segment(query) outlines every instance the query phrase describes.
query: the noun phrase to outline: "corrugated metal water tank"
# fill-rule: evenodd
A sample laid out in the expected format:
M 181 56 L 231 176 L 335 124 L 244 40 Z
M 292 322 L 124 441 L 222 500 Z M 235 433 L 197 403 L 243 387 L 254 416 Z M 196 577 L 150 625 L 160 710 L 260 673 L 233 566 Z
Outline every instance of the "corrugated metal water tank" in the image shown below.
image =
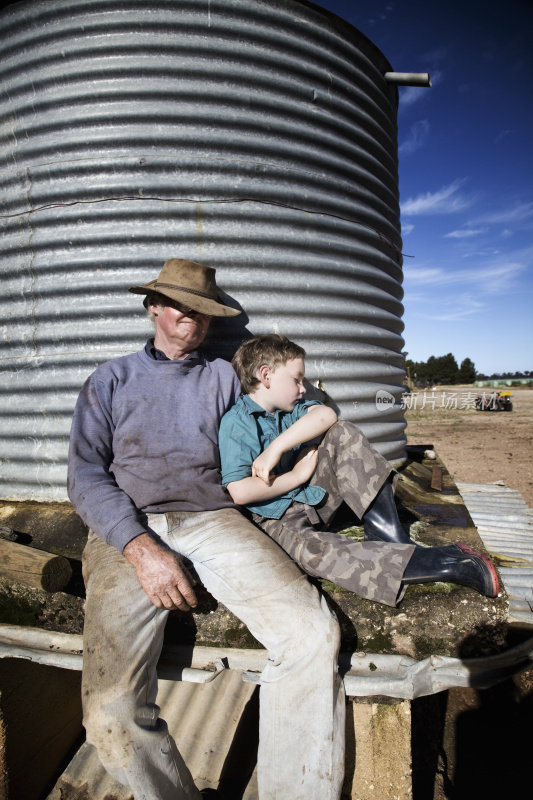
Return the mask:
M 0 11 L 1 159 L 0 207 L 2 243 L 1 465 L 0 496 L 6 499 L 65 499 L 66 453 L 72 408 L 84 379 L 100 361 L 138 349 L 151 331 L 138 297 L 127 293 L 127 287 L 155 277 L 168 257 L 192 258 L 216 267 L 220 286 L 247 311 L 228 332 L 216 329 L 214 342 L 227 341 L 226 350 L 245 334 L 279 331 L 299 341 L 308 351 L 308 378 L 324 387 L 344 416 L 356 422 L 393 463 L 403 460 L 404 418 L 398 401 L 402 392 L 401 251 L 397 177 L 396 90 L 383 79 L 390 66 L 378 49 L 349 24 L 315 5 L 292 0 L 51 0 L 21 0 Z

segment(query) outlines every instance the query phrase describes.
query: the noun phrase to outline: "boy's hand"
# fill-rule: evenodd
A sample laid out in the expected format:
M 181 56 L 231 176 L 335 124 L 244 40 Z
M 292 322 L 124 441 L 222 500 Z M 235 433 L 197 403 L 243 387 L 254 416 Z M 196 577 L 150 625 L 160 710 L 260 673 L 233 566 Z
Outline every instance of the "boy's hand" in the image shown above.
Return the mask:
M 271 473 L 279 462 L 284 452 L 288 452 L 292 449 L 319 437 L 336 422 L 337 416 L 334 410 L 326 406 L 319 404 L 310 407 L 306 413 L 276 437 L 252 463 L 251 477 L 258 478 L 270 487 L 279 478 Z M 308 480 L 312 473 L 311 467 L 312 456 L 309 461 L 305 462 L 308 469 L 308 475 L 304 480 Z M 302 464 L 302 475 L 305 470 Z M 313 469 L 317 466 L 315 461 Z
M 318 450 L 316 446 L 302 450 L 292 470 L 293 474 L 298 477 L 298 484 L 303 484 L 310 480 L 316 468 L 318 461 Z
M 318 461 L 318 451 L 316 446 L 307 447 L 299 453 L 293 469 L 277 476 L 270 470 L 279 462 L 279 457 L 275 455 L 276 451 L 272 444 L 254 461 L 252 467 L 253 475 L 228 483 L 227 489 L 235 503 L 244 506 L 282 496 L 307 483 L 315 471 Z
M 276 452 L 276 450 L 271 443 L 254 461 L 252 464 L 252 477 L 260 478 L 265 484 L 270 485 L 274 477 L 273 470 L 281 458 L 282 452 Z

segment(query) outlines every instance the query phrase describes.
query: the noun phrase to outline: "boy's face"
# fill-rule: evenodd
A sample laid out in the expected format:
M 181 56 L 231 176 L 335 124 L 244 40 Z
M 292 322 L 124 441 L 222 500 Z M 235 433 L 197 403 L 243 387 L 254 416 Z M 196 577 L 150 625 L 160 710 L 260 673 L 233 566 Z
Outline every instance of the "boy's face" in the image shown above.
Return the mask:
M 305 374 L 305 364 L 303 358 L 297 358 L 289 361 L 286 364 L 278 366 L 275 370 L 271 370 L 268 376 L 269 385 L 267 395 L 270 408 L 266 409 L 272 412 L 278 409 L 285 411 L 292 411 L 295 405 L 304 395 L 306 390 L 303 381 Z

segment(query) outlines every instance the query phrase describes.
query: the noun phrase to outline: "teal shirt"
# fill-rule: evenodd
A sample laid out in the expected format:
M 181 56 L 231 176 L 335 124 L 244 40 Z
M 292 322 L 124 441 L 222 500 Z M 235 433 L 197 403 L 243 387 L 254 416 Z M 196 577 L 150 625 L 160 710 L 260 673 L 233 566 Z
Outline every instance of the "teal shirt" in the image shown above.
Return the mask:
M 230 483 L 251 476 L 252 463 L 266 448 L 273 440 L 300 418 L 306 414 L 309 407 L 321 404 L 317 401 L 299 401 L 292 412 L 277 411 L 273 414 L 266 411 L 251 399 L 249 395 L 241 395 L 237 402 L 222 418 L 219 433 L 219 445 L 221 464 L 222 483 L 225 487 Z M 320 487 L 305 484 L 284 495 L 246 506 L 249 510 L 268 518 L 280 519 L 294 500 L 311 505 L 316 505 L 324 498 L 325 490 Z M 284 454 L 274 472 L 278 474 L 284 474 L 292 469 L 301 448 L 305 443 Z

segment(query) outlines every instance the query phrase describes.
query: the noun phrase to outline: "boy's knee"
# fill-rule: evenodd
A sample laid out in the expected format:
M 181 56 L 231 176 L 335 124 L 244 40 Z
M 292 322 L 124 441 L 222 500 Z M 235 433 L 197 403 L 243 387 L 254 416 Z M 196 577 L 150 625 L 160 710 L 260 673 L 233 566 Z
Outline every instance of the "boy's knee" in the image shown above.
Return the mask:
M 362 440 L 364 437 L 360 429 L 352 422 L 344 420 L 339 420 L 325 433 L 324 441 L 331 440 L 343 445 L 352 440 Z

